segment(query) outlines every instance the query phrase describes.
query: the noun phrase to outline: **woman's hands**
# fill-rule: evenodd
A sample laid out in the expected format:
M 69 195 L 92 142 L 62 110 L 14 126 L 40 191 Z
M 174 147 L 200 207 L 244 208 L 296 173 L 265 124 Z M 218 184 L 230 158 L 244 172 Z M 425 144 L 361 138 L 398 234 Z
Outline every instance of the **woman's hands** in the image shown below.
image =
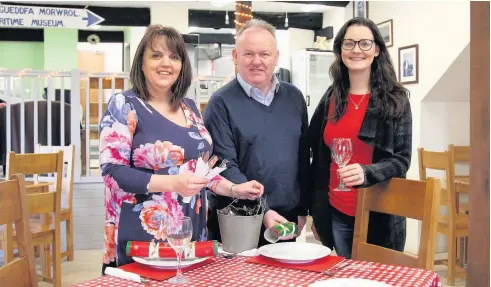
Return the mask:
M 148 187 L 148 192 L 176 192 L 183 197 L 187 197 L 192 196 L 199 193 L 204 187 L 206 187 L 209 181 L 206 177 L 197 176 L 190 172 L 177 175 L 158 175 L 154 174 L 151 178 Z
M 254 180 L 248 182 L 236 185 L 231 187 L 230 192 L 231 190 L 231 194 L 230 196 L 235 198 L 242 199 L 254 200 L 260 197 L 261 197 L 264 192 L 264 186 L 258 182 Z
M 340 179 L 344 182 L 346 186 L 353 186 L 362 185 L 365 181 L 365 175 L 363 170 L 360 164 L 351 164 L 349 165 L 348 165 L 343 168 L 337 170 Z

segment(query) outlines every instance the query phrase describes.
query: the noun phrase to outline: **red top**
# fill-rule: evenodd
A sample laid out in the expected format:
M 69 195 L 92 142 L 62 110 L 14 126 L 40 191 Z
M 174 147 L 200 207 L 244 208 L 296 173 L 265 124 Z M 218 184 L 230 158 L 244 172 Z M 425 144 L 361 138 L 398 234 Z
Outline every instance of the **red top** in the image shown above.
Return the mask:
M 363 95 L 359 95 L 349 94 L 347 111 L 338 122 L 328 121 L 325 128 L 323 137 L 326 145 L 331 146 L 333 138 L 350 138 L 352 146 L 352 156 L 348 164 L 358 163 L 363 165 L 372 164 L 373 147 L 363 142 L 357 137 L 369 102 L 369 94 Z M 341 212 L 352 217 L 356 215 L 357 196 L 357 190 L 350 186 L 350 191 L 333 191 L 338 186 L 340 181 L 337 175 L 338 166 L 333 159 L 330 166 L 330 181 L 329 186 L 330 194 L 329 199 L 332 206 Z M 329 113 L 331 116 L 334 104 L 331 104 Z

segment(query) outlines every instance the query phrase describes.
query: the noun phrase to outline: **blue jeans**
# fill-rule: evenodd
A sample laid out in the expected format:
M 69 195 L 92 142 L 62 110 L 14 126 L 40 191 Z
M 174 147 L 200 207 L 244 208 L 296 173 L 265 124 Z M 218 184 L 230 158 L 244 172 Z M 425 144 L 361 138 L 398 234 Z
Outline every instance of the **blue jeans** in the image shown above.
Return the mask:
M 347 259 L 351 259 L 354 230 L 355 217 L 350 216 L 343 213 L 333 207 L 331 208 L 332 222 L 332 227 L 334 242 L 334 247 L 337 255 L 345 257 Z

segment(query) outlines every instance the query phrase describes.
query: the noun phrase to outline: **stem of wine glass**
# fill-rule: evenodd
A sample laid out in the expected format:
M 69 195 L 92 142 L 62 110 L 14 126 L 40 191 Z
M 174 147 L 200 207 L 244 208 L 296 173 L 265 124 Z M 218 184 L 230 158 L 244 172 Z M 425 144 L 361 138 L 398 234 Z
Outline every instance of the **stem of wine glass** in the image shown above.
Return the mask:
M 345 184 L 343 180 L 339 175 L 338 173 L 339 182 L 339 186 L 337 187 L 344 190 L 345 188 L 346 190 L 346 188 Z M 338 164 L 338 166 L 340 169 L 344 167 L 346 165 L 342 165 Z
M 177 254 L 177 272 L 176 277 L 182 277 L 181 266 L 181 260 L 182 262 L 181 257 L 182 255 L 184 250 L 181 248 Z

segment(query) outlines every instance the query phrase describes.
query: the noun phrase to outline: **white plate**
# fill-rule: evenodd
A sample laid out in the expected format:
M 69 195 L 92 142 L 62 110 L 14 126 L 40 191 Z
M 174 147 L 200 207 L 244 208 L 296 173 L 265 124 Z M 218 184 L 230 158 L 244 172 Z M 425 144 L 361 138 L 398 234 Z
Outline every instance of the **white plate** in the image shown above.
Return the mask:
M 310 243 L 296 242 L 285 242 L 281 243 L 270 244 L 263 246 L 258 250 L 261 255 L 284 263 L 299 264 L 308 263 L 327 256 L 331 253 L 331 249 L 322 245 Z
M 144 258 L 140 257 L 133 257 L 133 261 L 134 260 L 139 263 L 150 266 L 160 269 L 176 269 L 177 267 L 177 259 L 166 259 L 158 260 L 156 259 L 148 260 Z M 203 258 L 199 258 L 191 260 L 182 260 L 181 263 L 181 268 L 182 268 L 206 261 L 207 257 Z
M 361 286 L 366 287 L 392 287 L 394 286 L 388 284 L 376 281 L 364 279 L 354 278 L 334 278 L 332 279 L 325 280 L 323 281 L 319 281 L 309 285 L 309 287 L 357 287 Z

